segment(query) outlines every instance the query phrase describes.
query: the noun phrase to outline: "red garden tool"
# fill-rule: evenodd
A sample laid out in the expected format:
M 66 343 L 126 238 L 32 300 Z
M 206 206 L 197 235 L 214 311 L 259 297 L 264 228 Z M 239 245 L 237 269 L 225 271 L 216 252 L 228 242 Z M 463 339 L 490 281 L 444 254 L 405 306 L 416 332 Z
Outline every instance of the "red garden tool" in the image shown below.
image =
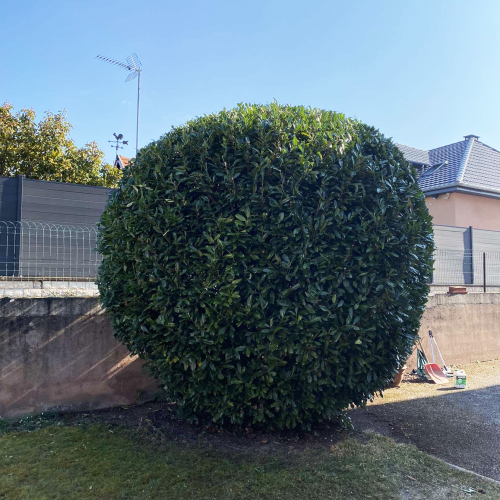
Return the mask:
M 437 384 L 444 384 L 449 382 L 446 373 L 449 371 L 445 363 L 438 346 L 436 341 L 431 330 L 429 330 L 430 345 L 431 347 L 432 363 L 427 363 L 424 368 L 426 373 L 429 378 Z M 444 368 L 443 370 L 435 363 L 435 359 L 434 346 L 435 346 L 437 350 L 443 364 Z

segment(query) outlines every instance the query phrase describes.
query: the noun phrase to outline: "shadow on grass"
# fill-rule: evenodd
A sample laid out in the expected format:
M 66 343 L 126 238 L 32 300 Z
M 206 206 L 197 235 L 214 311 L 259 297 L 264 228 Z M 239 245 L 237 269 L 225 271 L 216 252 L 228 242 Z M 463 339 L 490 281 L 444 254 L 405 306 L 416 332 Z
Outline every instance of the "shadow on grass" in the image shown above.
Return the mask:
M 460 489 L 464 483 L 475 491 L 484 490 L 486 499 L 500 498 L 500 491 L 488 482 L 452 469 L 411 447 L 397 444 L 383 436 L 367 435 L 362 441 L 349 437 L 329 447 L 290 450 L 286 446 L 272 453 L 255 454 L 223 453 L 203 445 L 183 446 L 169 443 L 155 444 L 137 433 L 126 429 L 92 425 L 88 426 L 50 427 L 34 432 L 11 433 L 0 436 L 0 498 L 30 498 L 58 500 L 70 500 L 84 498 L 121 499 L 187 499 L 196 500 L 315 499 L 319 500 L 429 498 L 437 500 L 448 498 L 464 499 L 470 496 Z

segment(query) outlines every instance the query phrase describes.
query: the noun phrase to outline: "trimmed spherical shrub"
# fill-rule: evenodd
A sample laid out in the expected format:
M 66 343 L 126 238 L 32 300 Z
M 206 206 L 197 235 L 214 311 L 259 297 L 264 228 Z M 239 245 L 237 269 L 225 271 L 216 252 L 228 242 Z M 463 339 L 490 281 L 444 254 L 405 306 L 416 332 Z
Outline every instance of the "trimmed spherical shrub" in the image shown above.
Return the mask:
M 218 424 L 231 423 L 279 428 L 307 428 L 352 404 L 359 405 L 384 388 L 411 351 L 426 300 L 431 269 L 432 233 L 430 219 L 413 170 L 393 143 L 374 128 L 330 111 L 274 105 L 247 105 L 187 122 L 141 150 L 137 162 L 129 167 L 103 214 L 99 248 L 104 257 L 98 280 L 102 302 L 111 317 L 116 335 L 133 353 L 141 357 L 186 418 L 208 415 Z

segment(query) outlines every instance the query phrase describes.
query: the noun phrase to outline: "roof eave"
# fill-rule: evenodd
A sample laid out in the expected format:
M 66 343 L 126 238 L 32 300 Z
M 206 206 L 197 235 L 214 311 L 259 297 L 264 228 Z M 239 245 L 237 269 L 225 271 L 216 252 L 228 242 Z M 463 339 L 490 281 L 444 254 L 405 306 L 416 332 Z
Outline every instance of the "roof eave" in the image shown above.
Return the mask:
M 500 189 L 490 188 L 463 183 L 456 182 L 434 188 L 428 188 L 422 190 L 425 196 L 431 196 L 453 192 L 460 192 L 466 194 L 500 199 Z

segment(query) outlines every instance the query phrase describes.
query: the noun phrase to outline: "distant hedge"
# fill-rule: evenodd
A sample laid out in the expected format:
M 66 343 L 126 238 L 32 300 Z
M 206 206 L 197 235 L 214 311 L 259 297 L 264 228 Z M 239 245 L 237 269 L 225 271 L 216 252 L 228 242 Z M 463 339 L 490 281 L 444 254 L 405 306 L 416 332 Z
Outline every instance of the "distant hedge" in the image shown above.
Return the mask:
M 127 172 L 103 214 L 99 248 L 104 257 L 98 280 L 103 305 L 110 314 L 118 339 L 142 358 L 186 418 L 209 414 L 216 424 L 231 423 L 279 428 L 306 428 L 352 404 L 360 405 L 376 392 L 381 391 L 410 352 L 417 334 L 428 290 L 427 284 L 431 271 L 432 229 L 424 198 L 415 179 L 415 173 L 394 144 L 375 129 L 338 113 L 301 107 L 242 105 L 232 110 L 198 118 L 171 131 L 139 152 L 139 161 Z

